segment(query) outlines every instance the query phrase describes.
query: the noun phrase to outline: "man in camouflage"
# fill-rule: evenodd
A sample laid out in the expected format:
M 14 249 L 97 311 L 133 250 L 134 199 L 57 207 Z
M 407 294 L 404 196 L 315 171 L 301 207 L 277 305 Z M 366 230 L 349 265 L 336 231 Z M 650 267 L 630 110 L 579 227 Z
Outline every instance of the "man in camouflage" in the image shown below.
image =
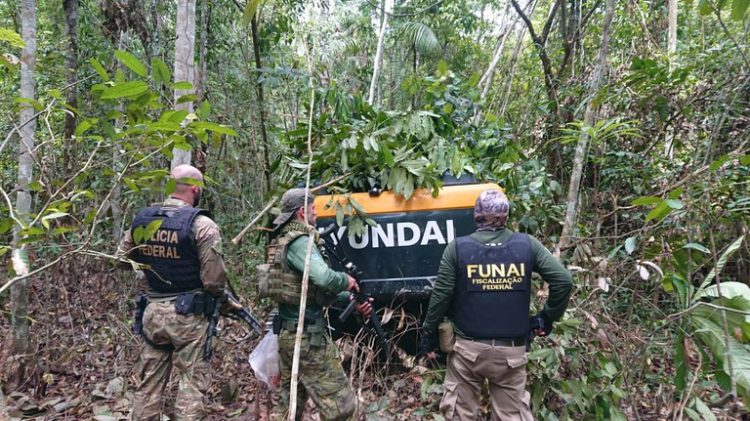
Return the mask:
M 210 384 L 209 360 L 204 359 L 203 348 L 207 338 L 209 322 L 207 317 L 217 304 L 233 310 L 236 305 L 225 297 L 226 273 L 221 251 L 221 237 L 219 228 L 206 212 L 197 208 L 201 196 L 203 176 L 199 170 L 189 165 L 179 165 L 171 171 L 171 178 L 177 181 L 175 191 L 162 203 L 139 211 L 129 230 L 125 232 L 116 253 L 140 263 L 148 282 L 147 289 L 148 304 L 143 311 L 142 320 L 143 344 L 135 371 L 136 383 L 132 416 L 132 420 L 159 420 L 162 406 L 161 398 L 173 367 L 179 372 L 179 386 L 175 402 L 175 420 L 201 420 L 206 417 L 205 394 Z M 161 221 L 159 228 L 148 238 L 142 238 L 147 226 L 154 221 Z
M 279 311 L 275 324 L 279 339 L 279 348 L 281 375 L 281 396 L 280 409 L 276 415 L 277 421 L 286 419 L 289 409 L 291 378 L 295 337 L 299 316 L 302 278 L 310 235 L 315 242 L 309 264 L 309 284 L 300 356 L 296 419 L 301 421 L 304 405 L 309 395 L 320 412 L 321 421 L 354 420 L 357 406 L 357 398 L 349 385 L 336 348 L 330 336 L 323 315 L 323 308 L 349 295 L 346 291 L 359 291 L 355 279 L 344 273 L 332 270 L 323 258 L 317 246 L 320 239 L 315 226 L 317 216 L 312 194 L 308 189 L 289 189 L 282 197 L 282 212 L 274 221 L 279 235 L 272 243 L 270 250 L 274 250 L 274 255 L 269 257 L 273 265 L 271 271 L 272 287 L 284 292 L 271 297 L 278 303 Z M 355 307 L 364 317 L 368 317 L 372 310 L 369 302 Z

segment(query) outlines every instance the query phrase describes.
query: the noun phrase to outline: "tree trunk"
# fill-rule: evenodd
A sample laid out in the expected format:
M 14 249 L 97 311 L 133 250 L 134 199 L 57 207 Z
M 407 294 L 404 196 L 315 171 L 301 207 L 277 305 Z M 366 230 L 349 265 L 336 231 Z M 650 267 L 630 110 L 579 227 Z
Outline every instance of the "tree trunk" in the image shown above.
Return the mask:
M 22 356 L 17 375 L 24 377 L 26 369 L 26 361 L 31 349 L 28 312 L 28 279 L 22 279 L 11 286 L 11 319 L 13 335 L 13 351 L 15 355 Z M 21 69 L 20 96 L 24 98 L 35 99 L 34 73 L 36 61 L 36 0 L 23 0 L 21 6 L 22 29 L 21 34 L 25 44 L 21 54 Z M 31 121 L 19 130 L 20 135 L 18 169 L 17 188 L 16 215 L 22 220 L 29 220 L 32 199 L 28 186 L 33 178 L 33 169 L 34 161 L 32 155 L 34 148 L 34 135 L 36 127 L 36 121 Z M 15 225 L 13 236 L 13 256 L 26 256 L 25 245 L 18 244 L 22 237 L 20 233 L 21 226 Z M 25 105 L 20 112 L 19 119 L 21 124 L 32 119 L 35 113 L 31 105 Z
M 68 89 L 66 95 L 66 101 L 69 106 L 73 108 L 77 108 L 77 90 L 75 83 L 77 78 L 78 56 L 77 30 L 78 10 L 78 0 L 63 0 L 63 6 L 65 17 L 64 37 L 68 39 L 68 48 L 66 60 L 66 68 Z M 76 115 L 72 113 L 68 112 L 65 116 L 63 141 L 64 145 L 63 155 L 64 175 L 73 175 L 75 158 L 71 155 L 74 148 L 75 141 L 74 137 L 76 125 Z
M 200 67 L 199 70 L 196 98 L 198 103 L 202 102 L 205 97 L 207 89 L 206 85 L 207 81 L 207 62 L 206 58 L 207 54 L 207 49 L 209 25 L 209 19 L 210 9 L 209 0 L 201 0 L 201 14 L 200 37 L 199 60 Z
M 174 76 L 175 82 L 186 81 L 194 85 L 195 83 L 195 65 L 194 61 L 195 47 L 195 26 L 196 0 L 177 0 L 176 27 L 175 57 L 174 66 Z M 175 109 L 193 112 L 193 101 L 188 101 L 177 104 L 178 99 L 184 95 L 196 93 L 194 88 L 185 90 L 175 90 Z M 171 163 L 172 169 L 178 165 L 191 163 L 191 152 L 175 148 L 173 151 L 173 157 Z
M 557 119 L 559 108 L 557 92 L 558 80 L 552 69 L 551 61 L 546 50 L 546 44 L 549 33 L 560 5 L 563 0 L 555 0 L 553 4 L 541 34 L 537 34 L 531 21 L 518 4 L 517 0 L 511 0 L 511 4 L 524 22 L 528 29 L 532 40 L 537 50 L 542 66 L 544 77 L 545 88 L 551 109 L 551 113 Z
M 387 21 L 388 15 L 392 13 L 394 4 L 394 0 L 382 0 L 381 7 L 381 19 L 380 30 L 378 34 L 378 40 L 376 53 L 373 72 L 368 98 L 368 104 L 373 105 L 374 102 L 377 84 L 381 71 L 383 56 L 385 34 L 387 31 L 388 26 Z
M 494 73 L 502 57 L 504 51 L 504 47 L 509 36 L 515 32 L 515 28 L 520 17 L 517 14 L 504 29 L 505 31 L 500 38 L 491 62 L 479 82 L 479 86 L 481 87 L 480 100 L 484 100 L 487 96 L 493 80 Z M 481 112 L 478 108 L 474 117 L 474 123 L 478 124 L 481 118 Z M 535 0 L 529 0 L 524 7 L 526 8 L 531 7 Z
M 256 90 L 258 101 L 259 122 L 263 147 L 263 168 L 265 191 L 270 193 L 271 189 L 270 156 L 269 152 L 270 146 L 268 140 L 265 122 L 266 118 L 265 111 L 263 84 L 259 80 L 262 67 L 258 26 L 258 14 L 257 10 L 251 21 L 251 35 L 253 43 L 253 49 L 256 71 Z M 238 0 L 233 1 L 240 11 L 242 12 L 246 9 L 240 4 Z M 295 119 L 295 129 L 296 127 L 296 117 Z
M 160 21 L 161 17 L 159 16 L 157 8 L 159 0 L 152 0 L 148 6 L 149 9 L 148 12 L 151 16 L 152 26 L 151 31 L 150 31 L 152 35 L 149 49 L 152 57 L 157 58 L 161 58 L 165 62 L 166 62 L 165 58 L 160 56 L 162 52 L 160 48 L 160 44 L 161 36 L 160 32 L 161 28 Z
M 498 115 L 503 116 L 507 107 L 510 97 L 512 86 L 512 81 L 516 70 L 521 50 L 524 43 L 525 34 L 522 29 L 518 29 L 516 36 L 516 43 L 513 54 L 511 69 L 506 78 L 504 86 L 504 94 L 502 104 Z M 530 12 L 532 14 L 537 4 L 538 3 L 534 2 Z
M 668 38 L 667 47 L 668 57 L 670 65 L 670 69 L 675 58 L 677 39 L 677 19 L 678 9 L 677 0 L 668 0 Z M 670 161 L 673 157 L 674 135 L 674 127 L 671 123 L 667 128 L 665 142 L 665 155 Z
M 110 208 L 112 215 L 112 238 L 118 239 L 122 237 L 123 212 L 120 201 L 121 199 L 121 186 L 119 182 L 113 189 L 110 199 Z M 112 148 L 113 160 L 113 166 L 116 172 L 120 171 L 123 164 L 121 155 L 118 147 Z M 119 131 L 123 126 L 123 119 L 122 115 L 124 111 L 122 102 L 115 106 L 120 114 L 114 124 Z M 117 49 L 124 50 L 128 40 L 128 33 L 121 30 L 119 38 Z M 117 64 L 118 70 L 125 72 L 126 70 L 124 65 L 118 61 Z
M 573 243 L 571 238 L 575 230 L 579 191 L 589 138 L 587 130 L 581 130 L 575 153 L 568 193 L 566 212 L 562 233 L 555 251 L 556 257 L 561 258 L 563 254 Z M 587 97 L 590 98 L 587 104 L 584 117 L 584 127 L 593 127 L 598 106 L 592 99 L 602 85 L 603 74 L 606 63 L 609 40 L 615 8 L 615 0 L 607 0 L 601 42 L 595 67 L 592 76 Z
M 258 99 L 259 120 L 261 137 L 263 144 L 263 154 L 264 166 L 263 170 L 265 185 L 265 193 L 271 192 L 270 154 L 269 153 L 270 146 L 268 140 L 265 121 L 265 109 L 263 85 L 260 80 L 260 70 L 262 69 L 257 18 L 257 12 L 251 22 L 251 31 L 255 63 L 256 69 L 259 73 L 256 73 L 256 84 Z
M 670 62 L 672 55 L 676 52 L 677 34 L 677 19 L 678 9 L 677 0 L 668 0 L 668 37 L 667 50 L 670 57 Z

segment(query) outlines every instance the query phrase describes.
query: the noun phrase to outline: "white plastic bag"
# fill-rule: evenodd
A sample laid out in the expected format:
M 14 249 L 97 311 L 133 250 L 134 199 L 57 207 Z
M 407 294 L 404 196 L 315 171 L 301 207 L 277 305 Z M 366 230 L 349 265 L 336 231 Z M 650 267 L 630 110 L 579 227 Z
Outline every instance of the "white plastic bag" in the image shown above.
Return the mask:
M 256 377 L 270 388 L 274 390 L 280 385 L 280 374 L 278 344 L 278 336 L 272 332 L 269 331 L 249 356 L 248 360 L 254 372 Z

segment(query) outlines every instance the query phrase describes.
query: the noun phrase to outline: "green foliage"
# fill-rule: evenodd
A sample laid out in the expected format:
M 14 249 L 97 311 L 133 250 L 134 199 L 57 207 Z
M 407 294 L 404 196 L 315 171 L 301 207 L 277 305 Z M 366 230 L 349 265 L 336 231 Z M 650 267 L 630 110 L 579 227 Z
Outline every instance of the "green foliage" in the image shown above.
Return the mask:
M 601 119 L 597 121 L 593 127 L 585 126 L 582 121 L 574 121 L 561 131 L 561 135 L 557 140 L 564 144 L 577 142 L 582 133 L 588 136 L 590 143 L 595 144 L 600 142 L 605 143 L 612 143 L 620 141 L 626 141 L 630 139 L 636 139 L 641 137 L 637 128 L 638 122 L 634 121 L 622 121 L 618 118 L 612 119 Z
M 5 43 L 9 44 L 13 48 L 19 49 L 24 47 L 25 43 L 19 34 L 12 30 L 7 28 L 0 27 L 0 43 Z
M 140 244 L 146 241 L 152 237 L 158 230 L 162 224 L 163 220 L 155 220 L 144 226 L 137 226 L 133 231 L 132 236 L 135 244 Z
M 25 44 L 22 38 L 13 30 L 6 28 L 0 27 L 0 52 L 0 66 L 6 67 L 12 71 L 16 70 L 17 66 L 19 63 L 18 59 L 14 56 L 3 51 L 6 44 L 13 49 L 19 49 L 23 48 Z
M 436 54 L 440 49 L 440 43 L 437 37 L 430 27 L 420 22 L 415 22 L 411 21 L 405 23 L 399 27 L 399 31 L 420 54 Z
M 473 103 L 470 97 L 475 94 L 472 85 L 450 76 L 450 72 L 442 69 L 443 76 L 410 80 L 402 89 L 421 91 L 428 102 L 421 110 L 407 111 L 385 111 L 372 109 L 360 96 L 343 93 L 334 88 L 316 93 L 316 101 L 324 103 L 323 111 L 315 117 L 311 131 L 313 145 L 312 178 L 322 183 L 345 176 L 333 190 L 339 192 L 366 191 L 377 185 L 408 198 L 418 189 L 426 189 L 436 195 L 442 185 L 442 176 L 447 173 L 456 176 L 468 173 L 480 179 L 498 181 L 513 178 L 526 205 L 520 207 L 525 211 L 532 202 L 532 196 L 549 195 L 550 189 L 559 192 L 559 184 L 549 185 L 542 164 L 524 160 L 517 147 L 497 123 L 486 127 L 478 127 L 471 123 L 473 116 Z M 308 125 L 301 124 L 296 130 L 286 132 L 284 142 L 287 149 L 274 166 L 280 170 L 279 174 L 285 185 L 291 185 L 305 178 Z M 549 215 L 526 215 L 521 224 L 532 231 L 539 228 L 540 221 L 556 215 L 552 207 Z M 529 184 L 518 180 L 525 176 L 533 177 Z M 517 165 L 524 166 L 528 171 L 513 171 Z M 529 171 L 538 171 L 532 176 Z M 343 214 L 351 215 L 348 209 Z
M 115 51 L 115 56 L 119 62 L 120 62 L 132 71 L 137 75 L 141 77 L 147 77 L 147 70 L 145 65 L 133 55 L 126 51 L 120 50 Z
M 29 217 L 18 219 L 19 244 L 33 245 L 54 244 L 65 239 L 95 240 L 89 237 L 104 217 L 102 202 L 120 182 L 127 189 L 123 197 L 140 203 L 153 194 L 170 194 L 175 188 L 175 181 L 165 183 L 168 173 L 160 159 L 171 159 L 173 147 L 188 150 L 225 136 L 237 136 L 237 132 L 229 127 L 206 120 L 210 113 L 210 105 L 206 102 L 197 113 L 174 109 L 172 104 L 165 102 L 161 90 L 165 85 L 175 89 L 184 89 L 193 85 L 185 82 L 171 83 L 169 69 L 157 59 L 153 60 L 154 72 L 150 78 L 144 64 L 133 55 L 124 51 L 116 51 L 116 60 L 132 71 L 132 80 L 119 70 L 112 75 L 95 57 L 88 61 L 92 69 L 101 80 L 90 88 L 91 98 L 97 106 L 95 115 L 79 115 L 74 142 L 83 159 L 82 166 L 70 180 L 50 179 L 45 172 L 38 173 L 28 188 L 46 199 Z M 18 98 L 17 103 L 30 104 L 40 112 L 62 112 L 66 107 L 42 97 L 37 100 Z M 147 227 L 139 227 L 133 234 L 137 244 L 150 238 L 158 228 L 158 224 L 151 224 Z M 0 223 L 0 231 L 7 232 L 15 223 L 4 217 Z M 180 182 L 203 186 L 198 180 L 187 179 Z M 112 150 L 117 150 L 120 157 L 113 162 Z M 53 142 L 60 143 L 62 139 L 51 133 Z M 51 92 L 51 100 L 60 98 L 59 93 Z M 108 164 L 103 166 L 96 164 L 97 160 Z

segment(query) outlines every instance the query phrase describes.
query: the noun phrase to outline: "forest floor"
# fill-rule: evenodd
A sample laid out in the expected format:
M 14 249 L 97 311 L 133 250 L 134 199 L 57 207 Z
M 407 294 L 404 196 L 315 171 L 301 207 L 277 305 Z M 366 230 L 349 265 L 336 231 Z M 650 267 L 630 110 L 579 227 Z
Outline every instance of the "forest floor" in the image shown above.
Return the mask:
M 140 347 L 140 340 L 132 334 L 130 320 L 136 288 L 130 278 L 106 263 L 69 261 L 33 279 L 29 282 L 31 328 L 34 351 L 31 359 L 33 368 L 19 380 L 17 373 L 21 360 L 10 355 L 10 305 L 8 300 L 1 302 L 0 335 L 4 339 L 0 351 L 0 383 L 6 396 L 10 419 L 115 421 L 128 419 L 133 393 L 133 370 Z M 255 378 L 248 362 L 248 356 L 260 340 L 249 333 L 247 326 L 230 319 L 222 318 L 219 324 L 222 333 L 214 340 L 214 353 L 212 359 L 212 380 L 208 401 L 211 420 L 266 420 L 273 411 L 278 397 Z M 439 375 L 419 365 L 412 369 L 385 376 L 371 369 L 364 375 L 353 376 L 353 383 L 359 397 L 363 419 L 376 420 L 440 419 L 437 408 L 442 389 L 439 383 L 429 384 Z M 165 413 L 170 413 L 177 386 L 174 377 L 164 393 Z M 305 420 L 318 420 L 316 412 L 309 402 L 305 412 Z M 361 365 L 345 361 L 346 368 Z
M 0 300 L 0 335 L 3 339 L 0 351 L 0 386 L 6 396 L 10 420 L 83 420 L 116 421 L 129 419 L 133 393 L 133 371 L 141 343 L 131 332 L 133 303 L 137 288 L 131 276 L 104 262 L 69 260 L 34 278 L 29 284 L 29 309 L 33 347 L 31 368 L 22 376 L 17 375 L 22 360 L 10 354 L 10 306 L 7 295 Z M 443 368 L 438 365 L 428 368 L 403 358 L 408 364 L 383 367 L 365 346 L 351 346 L 362 338 L 346 339 L 340 344 L 345 369 L 350 373 L 352 385 L 358 396 L 363 420 L 443 420 L 438 411 L 442 390 Z M 247 358 L 259 341 L 244 324 L 223 317 L 219 325 L 221 332 L 214 342 L 212 362 L 212 381 L 208 396 L 210 420 L 268 420 L 279 399 L 255 378 Z M 677 401 L 663 394 L 641 393 L 633 390 L 630 402 L 621 402 L 628 419 L 649 420 L 672 420 Z M 723 420 L 746 419 L 741 407 L 733 411 L 711 408 Z M 173 378 L 164 394 L 165 413 L 170 414 L 177 386 Z M 305 411 L 305 420 L 319 420 L 315 410 L 309 401 Z M 548 408 L 563 408 L 568 402 L 547 402 Z M 270 309 L 255 307 L 254 312 L 260 316 Z M 0 401 L 0 421 L 4 421 L 2 405 Z M 674 387 L 664 383 L 665 391 Z

